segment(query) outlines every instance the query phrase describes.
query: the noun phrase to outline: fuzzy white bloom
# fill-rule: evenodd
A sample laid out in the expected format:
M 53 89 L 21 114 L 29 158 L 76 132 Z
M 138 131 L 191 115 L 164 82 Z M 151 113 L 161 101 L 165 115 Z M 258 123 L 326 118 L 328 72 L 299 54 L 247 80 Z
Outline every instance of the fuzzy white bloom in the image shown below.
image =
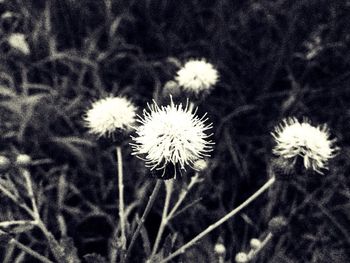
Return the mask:
M 136 116 L 136 108 L 130 101 L 125 98 L 121 97 L 108 97 L 97 101 L 93 103 L 91 109 L 87 111 L 85 118 L 84 118 L 86 125 L 90 130 L 90 132 L 99 136 L 110 135 L 118 129 L 127 130 L 131 128 L 135 122 Z
M 144 156 L 147 167 L 151 167 L 151 170 L 164 170 L 169 163 L 184 170 L 187 165 L 191 167 L 196 160 L 209 156 L 208 154 L 212 149 L 212 142 L 207 139 L 212 135 L 208 135 L 204 132 L 212 128 L 212 124 L 206 124 L 207 119 L 205 115 L 201 118 L 197 117 L 194 111 L 193 114 L 187 104 L 185 108 L 181 105 L 175 105 L 171 98 L 171 104 L 167 106 L 163 106 L 159 107 L 155 102 L 151 105 L 148 105 L 149 111 L 144 110 L 143 115 L 138 117 L 141 124 L 136 130 L 137 137 L 133 137 L 134 143 L 131 144 L 133 148 L 133 155 Z
M 302 157 L 306 169 L 311 169 L 321 174 L 322 174 L 321 169 L 327 169 L 327 164 L 328 160 L 335 156 L 337 149 L 334 145 L 335 140 L 330 140 L 329 128 L 325 125 L 313 127 L 307 120 L 300 122 L 295 118 L 289 118 L 284 120 L 281 124 L 277 126 L 272 134 L 277 144 L 273 149 L 273 153 L 286 159 L 292 158 L 294 159 L 298 156 Z
M 218 72 L 213 65 L 209 63 L 204 60 L 189 60 L 177 73 L 176 80 L 178 83 L 185 91 L 193 93 L 197 95 L 202 92 L 207 91 L 214 85 L 217 83 L 219 77 Z
M 12 47 L 19 50 L 23 53 L 27 55 L 30 53 L 30 50 L 27 42 L 25 38 L 25 35 L 20 33 L 14 33 L 10 35 L 8 39 L 8 42 L 10 45 Z

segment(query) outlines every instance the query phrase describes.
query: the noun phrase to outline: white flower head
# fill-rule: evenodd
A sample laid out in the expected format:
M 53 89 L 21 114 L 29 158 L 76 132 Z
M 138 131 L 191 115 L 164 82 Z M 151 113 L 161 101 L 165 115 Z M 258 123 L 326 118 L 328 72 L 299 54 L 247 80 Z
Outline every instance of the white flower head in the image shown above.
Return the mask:
M 187 92 L 197 95 L 203 92 L 207 92 L 217 83 L 219 76 L 218 72 L 213 65 L 209 63 L 203 59 L 201 60 L 190 60 L 184 64 L 184 65 L 177 73 L 176 80 L 181 87 Z
M 107 135 L 108 136 L 114 133 L 117 129 L 122 130 L 128 130 L 133 127 L 136 117 L 136 107 L 128 99 L 121 97 L 106 97 L 108 98 L 101 99 L 93 103 L 91 108 L 87 112 L 84 119 L 87 127 L 89 128 L 91 133 L 101 136 Z
M 335 156 L 337 149 L 334 145 L 335 141 L 330 139 L 329 129 L 326 125 L 316 126 L 312 126 L 306 118 L 303 122 L 299 122 L 296 118 L 289 118 L 284 120 L 281 124 L 277 126 L 272 134 L 277 144 L 273 149 L 273 153 L 286 159 L 291 159 L 295 160 L 299 156 L 303 158 L 303 162 L 306 169 L 311 169 L 323 175 L 321 169 L 327 169 L 327 161 Z
M 193 167 L 194 162 L 202 158 L 209 156 L 208 154 L 212 149 L 212 142 L 208 139 L 212 134 L 207 134 L 204 132 L 212 128 L 212 124 L 206 124 L 207 118 L 204 116 L 200 118 L 188 108 L 188 102 L 183 109 L 182 104 L 175 105 L 171 97 L 171 103 L 167 106 L 158 106 L 156 102 L 148 106 L 148 110 L 144 110 L 142 118 L 140 115 L 138 120 L 141 124 L 136 130 L 137 137 L 132 137 L 133 141 L 132 146 L 134 155 L 143 156 L 147 166 L 154 170 L 163 170 L 163 177 L 168 164 L 175 166 L 175 178 L 176 176 L 176 167 L 184 170 L 186 166 Z
M 27 55 L 30 53 L 30 50 L 27 42 L 25 38 L 25 35 L 20 33 L 14 33 L 9 36 L 8 41 L 9 45 L 14 48 L 19 50 L 23 53 Z

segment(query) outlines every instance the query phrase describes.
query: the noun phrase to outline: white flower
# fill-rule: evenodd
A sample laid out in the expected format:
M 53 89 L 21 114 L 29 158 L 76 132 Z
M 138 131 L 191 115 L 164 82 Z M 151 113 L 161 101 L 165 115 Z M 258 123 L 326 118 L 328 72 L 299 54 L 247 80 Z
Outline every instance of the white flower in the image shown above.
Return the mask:
M 151 167 L 151 170 L 163 170 L 163 178 L 167 164 L 171 164 L 184 170 L 187 165 L 191 167 L 196 160 L 206 157 L 212 149 L 212 142 L 207 140 L 212 134 L 207 135 L 205 131 L 212 128 L 211 124 L 206 124 L 207 119 L 204 115 L 201 119 L 192 113 L 187 104 L 184 109 L 181 104 L 175 106 L 171 98 L 171 104 L 167 106 L 163 106 L 159 107 L 155 102 L 152 105 L 148 105 L 149 111 L 144 110 L 143 117 L 139 116 L 139 121 L 141 124 L 136 130 L 137 137 L 133 137 L 134 143 L 131 144 L 135 155 L 144 156 L 147 167 Z
M 87 111 L 85 118 L 84 118 L 86 125 L 90 130 L 90 132 L 99 136 L 110 135 L 118 129 L 127 130 L 131 128 L 135 122 L 136 114 L 136 108 L 130 101 L 125 98 L 121 97 L 108 97 L 97 101 L 93 103 L 91 109 Z
M 295 118 L 289 118 L 284 120 L 281 124 L 277 126 L 272 134 L 277 144 L 273 149 L 273 153 L 286 159 L 293 158 L 294 160 L 298 156 L 303 158 L 305 169 L 311 169 L 321 174 L 322 174 L 321 169 L 327 169 L 327 164 L 328 160 L 335 156 L 337 149 L 334 145 L 335 140 L 330 140 L 329 128 L 325 125 L 314 127 L 306 120 L 300 122 Z
M 208 91 L 211 87 L 217 83 L 219 76 L 217 71 L 212 64 L 209 63 L 204 60 L 189 60 L 177 73 L 176 80 L 178 83 L 185 91 L 193 93 L 197 95 L 204 91 Z
M 10 35 L 8 39 L 8 44 L 9 42 L 10 46 L 21 51 L 22 52 L 27 55 L 30 53 L 30 50 L 27 42 L 25 38 L 25 35 L 20 33 L 14 33 Z

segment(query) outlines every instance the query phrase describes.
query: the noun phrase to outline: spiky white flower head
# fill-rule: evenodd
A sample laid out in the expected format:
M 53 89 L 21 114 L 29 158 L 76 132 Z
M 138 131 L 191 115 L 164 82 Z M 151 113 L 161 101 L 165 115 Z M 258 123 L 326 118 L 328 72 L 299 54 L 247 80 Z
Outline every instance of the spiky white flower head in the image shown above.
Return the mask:
M 127 99 L 123 97 L 106 97 L 108 98 L 101 99 L 93 103 L 91 109 L 88 110 L 84 119 L 87 127 L 89 128 L 91 133 L 101 136 L 107 135 L 108 136 L 114 133 L 117 129 L 124 130 L 128 130 L 132 127 L 135 122 L 136 116 L 136 107 Z
M 19 50 L 23 53 L 27 55 L 30 53 L 30 50 L 27 42 L 25 38 L 25 35 L 20 33 L 14 33 L 9 36 L 8 41 L 9 45 L 14 48 Z
M 203 59 L 201 60 L 190 60 L 184 64 L 184 65 L 177 73 L 176 80 L 181 87 L 187 92 L 196 94 L 197 95 L 202 92 L 208 91 L 217 83 L 219 76 L 218 72 L 213 65 L 209 63 Z
M 163 177 L 168 164 L 172 165 L 184 170 L 186 165 L 192 167 L 194 162 L 199 159 L 209 156 L 208 154 L 212 149 L 212 142 L 207 138 L 211 136 L 204 132 L 212 128 L 212 124 L 206 124 L 207 118 L 204 116 L 200 118 L 193 112 L 189 109 L 188 104 L 183 108 L 182 104 L 175 105 L 171 97 L 171 105 L 163 106 L 158 106 L 156 102 L 148 106 L 148 110 L 144 110 L 143 115 L 139 117 L 138 121 L 142 124 L 136 129 L 137 136 L 133 137 L 134 142 L 132 145 L 134 155 L 143 156 L 147 167 L 158 170 L 163 170 Z M 176 178 L 176 169 L 174 176 Z
M 311 169 L 321 174 L 322 174 L 321 169 L 327 169 L 327 164 L 328 160 L 335 156 L 337 149 L 334 145 L 335 141 L 330 139 L 329 129 L 326 125 L 316 126 L 312 126 L 306 118 L 303 122 L 299 122 L 296 118 L 289 118 L 282 121 L 282 123 L 276 127 L 272 135 L 277 143 L 273 150 L 273 153 L 286 159 L 291 159 L 295 160 L 299 156 L 303 158 L 303 162 L 306 169 Z

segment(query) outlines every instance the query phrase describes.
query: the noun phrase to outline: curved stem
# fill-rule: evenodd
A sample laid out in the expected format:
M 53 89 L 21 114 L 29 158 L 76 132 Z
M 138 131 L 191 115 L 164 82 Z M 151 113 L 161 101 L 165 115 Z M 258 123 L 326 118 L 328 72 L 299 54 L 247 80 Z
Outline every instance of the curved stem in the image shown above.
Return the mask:
M 162 180 L 158 179 L 156 182 L 155 186 L 150 197 L 142 216 L 135 231 L 133 235 L 129 246 L 126 253 L 125 260 L 123 261 L 127 262 L 130 256 L 130 254 L 137 238 L 146 219 L 155 201 L 159 191 L 160 187 L 162 183 Z
M 162 237 L 162 235 L 166 226 L 168 222 L 169 216 L 168 218 L 168 213 L 170 201 L 173 190 L 173 179 L 169 180 L 171 181 L 165 181 L 166 190 L 166 194 L 165 201 L 163 209 L 161 223 L 159 228 L 158 231 L 154 245 L 152 250 L 151 257 L 155 255 L 157 251 L 158 247 Z
M 206 235 L 218 227 L 225 222 L 230 219 L 244 208 L 253 201 L 264 192 L 271 186 L 273 185 L 275 181 L 275 177 L 272 177 L 259 189 L 256 192 L 240 205 L 227 214 L 216 222 L 211 225 L 187 243 L 174 252 L 170 255 L 161 261 L 160 262 L 160 263 L 164 263 L 169 261 L 175 257 L 183 253 L 189 248 Z

